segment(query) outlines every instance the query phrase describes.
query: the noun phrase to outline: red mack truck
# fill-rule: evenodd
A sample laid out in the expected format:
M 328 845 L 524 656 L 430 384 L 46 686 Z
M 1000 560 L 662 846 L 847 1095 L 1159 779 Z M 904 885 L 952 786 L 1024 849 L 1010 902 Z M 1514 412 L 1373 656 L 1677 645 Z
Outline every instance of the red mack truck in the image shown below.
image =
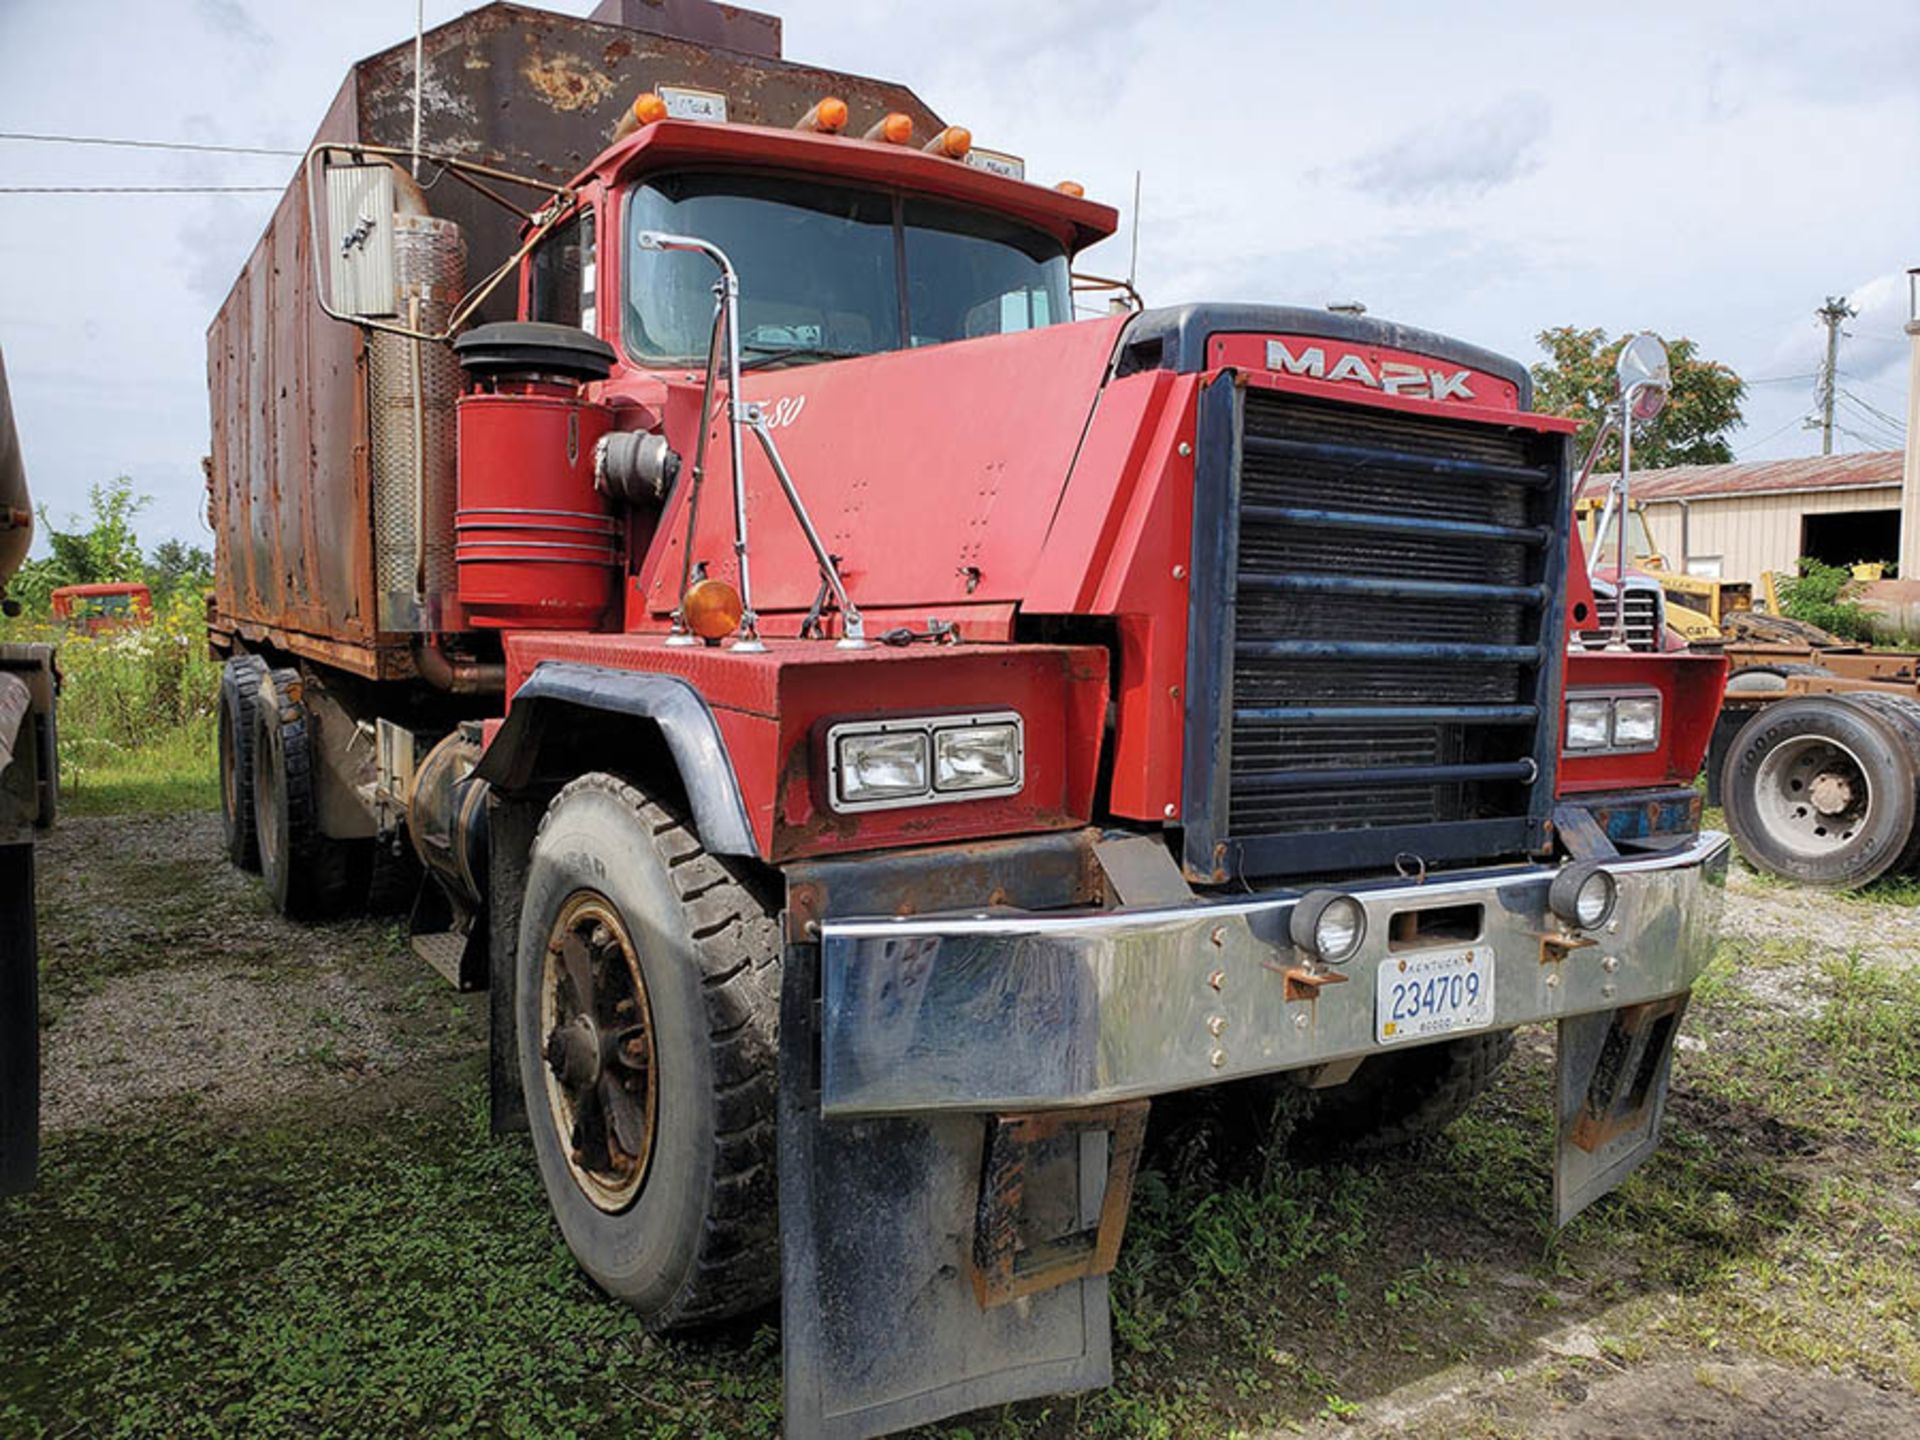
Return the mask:
M 786 61 L 773 19 L 729 6 L 609 0 L 588 21 L 493 4 L 356 66 L 209 335 L 221 769 L 228 850 L 292 917 L 404 903 L 417 952 L 459 987 L 489 992 L 494 1126 L 528 1129 L 557 1224 L 591 1278 L 660 1330 L 715 1321 L 781 1299 L 789 1435 L 876 1435 L 991 1403 L 1103 1385 L 1111 1374 L 1107 1294 L 1152 1099 L 1209 1085 L 1309 1089 L 1354 1139 L 1444 1125 L 1484 1083 L 1522 1024 L 1558 1025 L 1558 1219 L 1614 1187 L 1655 1144 L 1676 1024 L 1713 946 L 1726 839 L 1701 829 L 1693 785 L 1723 682 L 1718 658 L 1570 641 L 1598 623 L 1571 527 L 1571 423 L 1532 412 L 1525 367 L 1444 336 L 1323 310 L 1233 302 L 1073 316 L 1077 257 L 1116 230 L 1116 211 L 981 150 L 903 87 Z

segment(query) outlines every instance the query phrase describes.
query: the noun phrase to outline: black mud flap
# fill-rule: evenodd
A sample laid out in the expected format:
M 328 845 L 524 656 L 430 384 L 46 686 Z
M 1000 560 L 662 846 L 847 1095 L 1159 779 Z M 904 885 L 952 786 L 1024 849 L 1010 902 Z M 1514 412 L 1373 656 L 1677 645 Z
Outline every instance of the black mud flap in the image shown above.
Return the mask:
M 786 1440 L 846 1440 L 887 1434 L 981 1407 L 1105 1386 L 1112 1376 L 1106 1272 L 1119 1245 L 1146 1105 L 1004 1117 L 967 1114 L 827 1120 L 820 1113 L 817 1065 L 817 946 L 795 944 L 787 949 L 782 998 L 779 1179 L 782 1236 L 784 1396 Z
M 1674 1042 L 1689 996 L 1682 995 L 1559 1021 L 1557 1053 L 1557 1124 L 1554 1196 L 1555 1223 L 1562 1226 L 1629 1176 L 1655 1149 L 1665 1108 Z
M 37 1003 L 38 965 L 34 899 L 34 845 L 29 843 L 0 845 L 0 1195 L 25 1192 L 35 1184 L 39 1149 L 39 1041 Z

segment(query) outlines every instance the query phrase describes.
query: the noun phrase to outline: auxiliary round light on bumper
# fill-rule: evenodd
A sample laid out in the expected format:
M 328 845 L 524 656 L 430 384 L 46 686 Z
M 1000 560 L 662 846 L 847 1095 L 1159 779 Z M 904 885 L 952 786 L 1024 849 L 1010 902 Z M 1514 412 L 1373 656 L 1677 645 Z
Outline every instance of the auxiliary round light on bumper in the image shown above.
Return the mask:
M 1315 955 L 1321 962 L 1332 965 L 1344 964 L 1358 953 L 1366 935 L 1366 913 L 1359 900 L 1351 895 L 1331 890 L 1314 890 L 1295 903 L 1289 921 L 1289 934 L 1293 944 L 1301 950 Z
M 1617 899 L 1617 881 L 1598 861 L 1574 861 L 1563 868 L 1551 883 L 1548 898 L 1549 909 L 1565 923 L 1584 930 L 1594 930 L 1605 924 L 1613 912 Z

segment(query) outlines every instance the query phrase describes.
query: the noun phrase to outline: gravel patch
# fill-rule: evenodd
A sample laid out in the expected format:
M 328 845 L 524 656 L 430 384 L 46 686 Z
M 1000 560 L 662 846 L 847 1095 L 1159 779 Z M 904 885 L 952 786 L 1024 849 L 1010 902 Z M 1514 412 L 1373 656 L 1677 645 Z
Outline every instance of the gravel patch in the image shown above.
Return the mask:
M 1920 907 L 1862 903 L 1815 889 L 1789 888 L 1762 879 L 1736 861 L 1729 869 L 1722 933 L 1728 939 L 1760 946 L 1782 942 L 1802 942 L 1829 954 L 1859 953 L 1864 959 L 1906 968 L 1920 965 Z
M 449 1042 L 418 1022 L 438 980 L 400 955 L 389 922 L 363 920 L 320 926 L 290 924 L 272 913 L 256 879 L 226 864 L 217 813 L 164 817 L 82 817 L 64 822 L 49 836 L 40 857 L 43 988 L 43 1125 L 50 1131 L 105 1127 L 149 1107 L 240 1112 L 282 1101 L 291 1092 L 321 1099 L 426 1055 L 446 1053 Z
M 141 1107 L 188 1098 L 198 1107 L 238 1111 L 281 1099 L 290 1088 L 313 1094 L 400 1065 L 407 1052 L 364 987 L 340 974 L 318 974 L 293 997 L 280 980 L 191 968 L 115 979 L 69 1012 L 48 1038 L 44 1060 L 43 1124 L 48 1131 L 102 1127 Z

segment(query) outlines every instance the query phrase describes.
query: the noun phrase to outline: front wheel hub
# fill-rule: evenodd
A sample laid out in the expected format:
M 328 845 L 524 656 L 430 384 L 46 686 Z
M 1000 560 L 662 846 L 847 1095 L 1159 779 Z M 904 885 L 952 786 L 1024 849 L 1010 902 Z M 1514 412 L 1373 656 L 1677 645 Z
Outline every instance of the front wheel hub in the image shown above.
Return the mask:
M 581 891 L 568 898 L 554 922 L 545 951 L 541 993 L 541 1019 L 547 1100 L 573 1178 L 591 1204 L 613 1214 L 630 1206 L 644 1184 L 653 1145 L 657 1106 L 655 1051 L 650 1006 L 638 956 L 624 922 L 611 902 L 594 891 Z

